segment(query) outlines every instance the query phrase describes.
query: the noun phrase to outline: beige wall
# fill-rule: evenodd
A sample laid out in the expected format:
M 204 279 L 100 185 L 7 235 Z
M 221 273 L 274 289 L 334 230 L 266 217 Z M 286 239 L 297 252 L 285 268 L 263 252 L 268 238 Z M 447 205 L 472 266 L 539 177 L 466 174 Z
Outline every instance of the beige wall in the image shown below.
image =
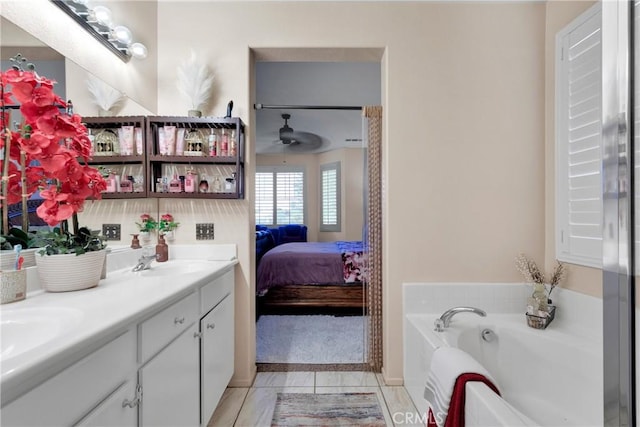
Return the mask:
M 314 154 L 259 155 L 256 156 L 256 166 L 279 166 L 285 164 L 289 166 L 299 166 L 305 168 L 306 186 L 306 224 L 308 228 L 308 241 L 361 240 L 363 223 L 363 177 L 364 153 L 362 149 L 347 148 Z M 340 232 L 323 232 L 319 231 L 320 215 L 320 165 L 331 163 L 337 161 L 341 162 L 341 202 L 342 228 Z
M 409 281 L 520 281 L 512 259 L 522 250 L 541 260 L 544 255 L 544 99 L 544 3 L 465 3 L 255 2 L 159 2 L 158 7 L 158 46 L 162 46 L 158 60 L 158 112 L 162 114 L 185 114 L 187 106 L 175 90 L 175 65 L 190 47 L 207 57 L 216 75 L 215 102 L 209 114 L 222 115 L 229 99 L 235 102 L 234 113 L 249 123 L 248 150 L 252 150 L 251 48 L 279 47 L 302 48 L 324 47 L 383 48 L 384 160 L 384 299 L 384 377 L 390 383 L 402 382 L 402 283 Z M 239 245 L 240 277 L 236 284 L 237 298 L 236 384 L 249 384 L 255 368 L 255 327 L 253 323 L 252 215 L 253 189 L 248 184 L 246 200 L 233 203 L 229 210 L 215 209 L 216 223 L 228 230 Z M 253 176 L 256 157 L 248 156 L 247 176 Z
M 252 110 L 254 85 L 252 48 L 377 48 L 385 50 L 382 61 L 383 131 L 384 379 L 392 385 L 402 382 L 402 283 L 412 281 L 522 281 L 513 264 L 515 254 L 525 252 L 549 265 L 552 260 L 553 179 L 547 176 L 553 171 L 549 101 L 549 40 L 568 5 L 538 2 L 404 2 L 205 2 L 171 1 L 157 3 L 157 44 L 149 61 L 158 70 L 157 91 L 146 95 L 157 98 L 158 114 L 185 115 L 189 105 L 175 89 L 176 65 L 193 49 L 208 60 L 216 76 L 213 106 L 204 114 L 224 116 L 227 102 L 234 99 L 234 114 L 247 122 L 247 177 L 254 176 L 256 160 L 252 145 L 255 116 Z M 176 243 L 193 241 L 193 224 L 203 221 L 216 223 L 216 243 L 237 243 L 240 264 L 236 271 L 236 368 L 233 384 L 250 385 L 255 371 L 253 182 L 248 179 L 244 201 L 183 200 L 137 201 L 105 201 L 89 205 L 87 222 L 118 218 L 127 234 L 140 213 L 147 209 L 173 213 L 181 223 Z M 583 290 L 581 277 L 591 275 L 583 269 L 572 271 L 572 287 Z M 144 82 L 137 90 L 156 80 L 154 74 L 132 76 L 132 82 Z
M 556 256 L 555 243 L 555 106 L 555 58 L 556 34 L 580 14 L 593 5 L 594 1 L 557 0 L 546 2 L 545 57 L 545 187 L 545 265 L 547 271 L 551 271 L 555 263 Z M 574 290 L 595 296 L 602 297 L 602 273 L 600 269 L 568 264 L 568 272 L 566 280 L 562 286 Z

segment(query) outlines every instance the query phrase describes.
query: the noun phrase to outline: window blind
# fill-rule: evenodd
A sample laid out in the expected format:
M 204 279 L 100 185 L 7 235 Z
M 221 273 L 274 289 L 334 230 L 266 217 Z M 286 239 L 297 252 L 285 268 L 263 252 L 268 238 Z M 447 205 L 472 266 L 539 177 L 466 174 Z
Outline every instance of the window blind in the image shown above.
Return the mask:
M 601 9 L 596 5 L 558 34 L 557 47 L 558 54 L 557 91 L 557 124 L 556 153 L 557 167 L 556 234 L 557 258 L 564 261 L 598 267 L 602 265 L 602 153 L 601 98 L 602 94 L 601 47 Z
M 269 225 L 304 224 L 305 220 L 305 210 L 304 171 L 299 168 L 283 167 L 272 167 L 270 168 L 260 168 L 256 173 L 256 191 L 255 212 L 257 224 Z
M 340 202 L 340 162 L 336 162 L 329 164 L 321 165 L 321 222 L 320 231 L 340 231 L 341 227 L 340 220 L 340 213 L 341 209 Z

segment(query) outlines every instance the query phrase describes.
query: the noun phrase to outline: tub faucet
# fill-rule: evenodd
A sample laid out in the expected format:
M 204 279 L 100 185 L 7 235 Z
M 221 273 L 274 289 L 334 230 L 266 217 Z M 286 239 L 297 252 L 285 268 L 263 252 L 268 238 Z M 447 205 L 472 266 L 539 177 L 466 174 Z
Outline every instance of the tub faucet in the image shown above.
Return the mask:
M 450 321 L 453 316 L 459 313 L 466 312 L 470 312 L 485 317 L 486 311 L 473 307 L 460 306 L 462 307 L 456 307 L 449 309 L 442 314 L 439 318 L 435 320 L 434 324 L 435 328 L 434 330 L 438 332 L 443 332 L 445 328 L 449 327 Z
M 132 271 L 134 272 L 138 272 L 140 271 L 149 269 L 152 262 L 156 259 L 156 255 L 154 254 L 152 255 L 145 255 L 141 256 L 139 260 L 137 265 L 133 267 Z

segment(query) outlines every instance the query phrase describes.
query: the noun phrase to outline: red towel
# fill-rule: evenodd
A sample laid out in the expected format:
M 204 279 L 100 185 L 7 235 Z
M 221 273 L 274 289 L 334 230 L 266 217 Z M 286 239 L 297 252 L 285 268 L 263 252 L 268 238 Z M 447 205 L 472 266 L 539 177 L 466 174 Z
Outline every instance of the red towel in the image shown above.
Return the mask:
M 495 385 L 483 375 L 475 373 L 464 373 L 457 377 L 454 387 L 444 427 L 465 427 L 465 386 L 467 382 L 474 381 L 481 382 L 485 384 L 496 393 L 500 396 L 500 393 Z M 438 427 L 436 420 L 431 408 L 429 408 L 427 427 Z

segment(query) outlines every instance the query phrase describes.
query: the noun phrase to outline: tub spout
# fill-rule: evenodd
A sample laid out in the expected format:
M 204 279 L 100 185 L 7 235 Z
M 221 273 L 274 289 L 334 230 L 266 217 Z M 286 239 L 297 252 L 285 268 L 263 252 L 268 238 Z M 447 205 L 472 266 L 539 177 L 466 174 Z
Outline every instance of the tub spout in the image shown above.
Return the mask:
M 448 310 L 443 313 L 440 317 L 434 321 L 435 331 L 439 332 L 443 332 L 445 328 L 449 327 L 450 322 L 452 317 L 458 313 L 467 312 L 474 313 L 483 317 L 487 316 L 486 315 L 486 311 L 473 307 L 455 307 Z

